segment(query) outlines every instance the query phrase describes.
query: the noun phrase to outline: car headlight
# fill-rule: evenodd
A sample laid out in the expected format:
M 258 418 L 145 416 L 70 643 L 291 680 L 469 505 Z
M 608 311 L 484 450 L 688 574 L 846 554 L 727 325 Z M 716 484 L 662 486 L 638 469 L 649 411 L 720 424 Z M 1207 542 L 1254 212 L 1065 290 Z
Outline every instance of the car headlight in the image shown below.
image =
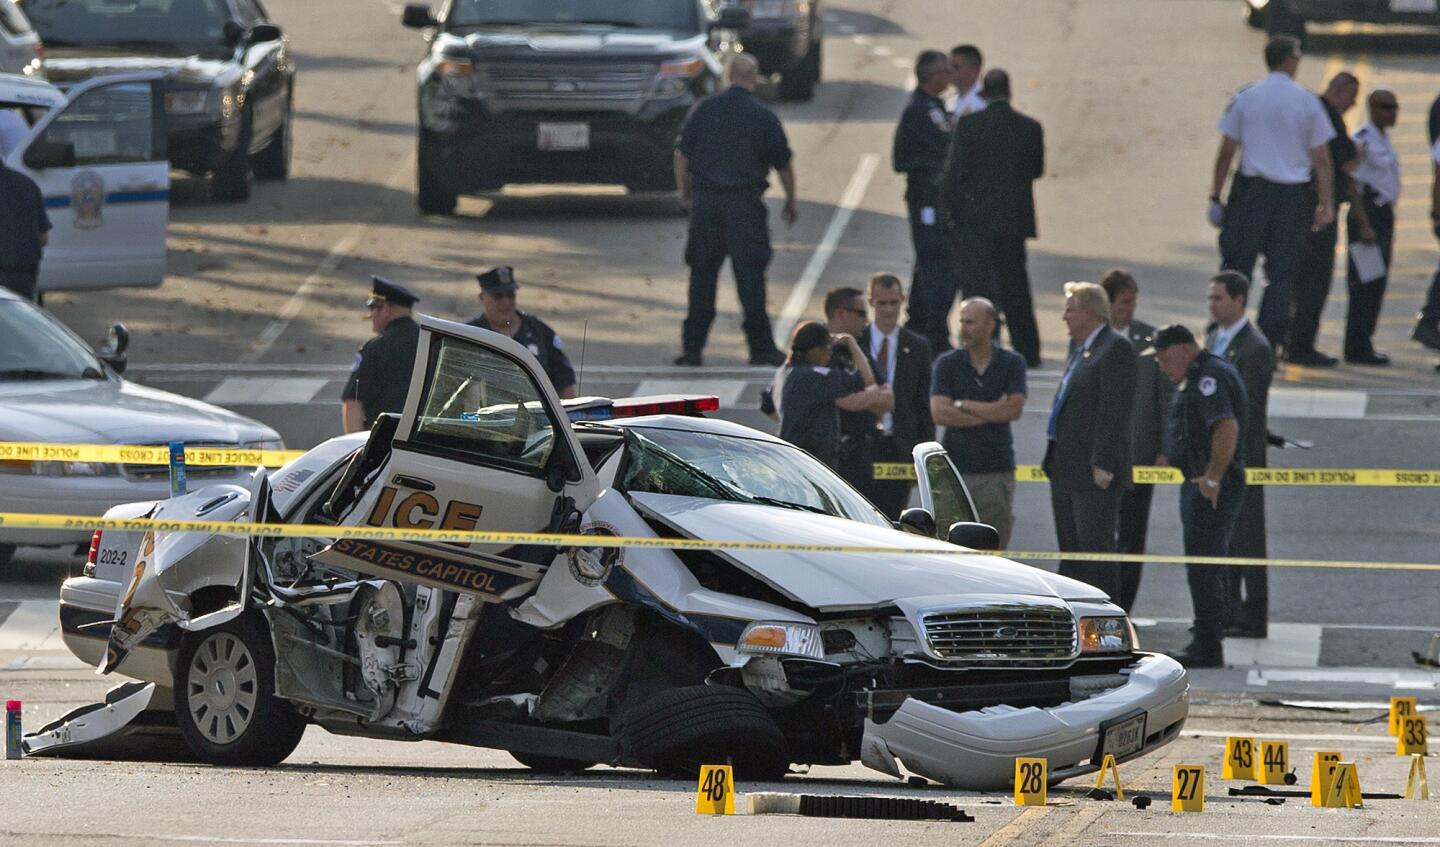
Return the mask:
M 182 90 L 166 92 L 164 100 L 166 113 L 172 115 L 181 115 L 200 114 L 210 110 L 211 101 L 211 92 L 207 90 Z
M 1123 615 L 1112 617 L 1082 617 L 1079 621 L 1079 634 L 1082 653 L 1120 653 L 1132 651 L 1138 647 L 1138 640 L 1129 619 Z
M 706 65 L 702 59 L 695 58 L 665 62 L 659 68 L 652 91 L 652 96 L 658 98 L 667 98 L 682 95 L 689 87 L 692 80 L 704 71 Z
M 757 622 L 746 627 L 736 646 L 737 652 L 755 654 L 796 656 L 817 659 L 824 659 L 823 643 L 817 626 L 803 623 Z

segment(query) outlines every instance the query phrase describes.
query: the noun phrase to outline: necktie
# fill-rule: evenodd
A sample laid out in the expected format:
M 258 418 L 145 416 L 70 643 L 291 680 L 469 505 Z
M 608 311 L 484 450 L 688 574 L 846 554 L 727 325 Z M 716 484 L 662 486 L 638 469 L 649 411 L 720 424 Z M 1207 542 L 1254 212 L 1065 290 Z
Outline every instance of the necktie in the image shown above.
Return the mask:
M 1068 383 L 1076 363 L 1082 354 L 1085 348 L 1081 347 L 1076 349 L 1068 364 L 1052 405 L 1052 409 L 1047 428 L 1047 438 L 1052 441 L 1057 439 L 1058 414 L 1062 405 L 1064 396 L 1068 387 Z
M 881 343 L 877 357 L 878 372 L 875 377 L 878 383 L 884 384 L 888 382 L 889 348 L 889 341 L 888 336 L 882 336 Z

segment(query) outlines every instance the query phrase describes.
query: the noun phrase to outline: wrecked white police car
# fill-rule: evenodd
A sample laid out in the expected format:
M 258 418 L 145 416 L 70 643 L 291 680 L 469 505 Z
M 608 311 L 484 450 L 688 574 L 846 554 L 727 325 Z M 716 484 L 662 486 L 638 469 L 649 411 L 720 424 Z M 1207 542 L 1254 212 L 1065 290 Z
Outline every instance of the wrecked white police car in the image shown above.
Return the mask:
M 961 788 L 996 788 L 1010 783 L 1014 756 L 1047 756 L 1053 780 L 1093 771 L 1106 753 L 1123 762 L 1174 740 L 1188 715 L 1185 671 L 1168 657 L 1138 652 L 1130 622 L 1105 596 L 1088 585 L 934 538 L 935 515 L 951 540 L 976 544 L 994 532 L 976 523 L 963 485 L 938 443 L 914 451 L 925 513 L 911 510 L 903 532 L 810 455 L 762 432 L 693 414 L 716 407 L 713 400 L 560 401 L 529 351 L 499 335 L 426 317 L 405 412 L 382 418 L 371 433 L 332 439 L 244 488 L 219 484 L 168 501 L 117 506 L 111 516 L 513 531 L 906 548 L 898 553 L 524 546 L 103 532 L 93 544 L 94 572 L 64 583 L 61 614 L 66 644 L 87 662 L 146 681 L 46 728 L 27 741 L 32 752 L 55 752 L 173 701 L 173 719 L 194 757 L 216 763 L 275 763 L 291 753 L 309 722 L 338 733 L 400 739 L 431 739 L 502 749 L 536 770 L 567 770 L 608 762 L 691 775 L 702 763 L 731 761 L 743 779 L 778 779 L 792 763 L 865 765 L 898 776 L 901 768 Z

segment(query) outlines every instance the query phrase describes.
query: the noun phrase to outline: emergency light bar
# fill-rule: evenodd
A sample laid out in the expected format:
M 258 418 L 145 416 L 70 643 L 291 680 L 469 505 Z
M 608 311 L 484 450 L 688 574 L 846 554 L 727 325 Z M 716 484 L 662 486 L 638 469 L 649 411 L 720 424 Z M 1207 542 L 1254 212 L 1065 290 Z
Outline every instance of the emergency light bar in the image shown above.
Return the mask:
M 571 421 L 597 421 L 665 414 L 694 415 L 717 411 L 720 407 L 718 395 L 656 395 L 654 396 L 626 398 L 619 400 L 597 397 L 579 398 L 562 402 Z

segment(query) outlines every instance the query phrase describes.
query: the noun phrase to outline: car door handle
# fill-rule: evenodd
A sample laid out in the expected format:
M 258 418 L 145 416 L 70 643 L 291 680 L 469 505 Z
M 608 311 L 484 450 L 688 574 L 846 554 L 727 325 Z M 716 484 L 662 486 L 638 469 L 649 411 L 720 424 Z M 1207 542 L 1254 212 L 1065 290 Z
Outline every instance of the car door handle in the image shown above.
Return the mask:
M 434 491 L 436 487 L 434 483 L 423 479 L 406 475 L 397 474 L 392 479 L 393 484 L 412 489 L 425 492 L 429 492 Z

